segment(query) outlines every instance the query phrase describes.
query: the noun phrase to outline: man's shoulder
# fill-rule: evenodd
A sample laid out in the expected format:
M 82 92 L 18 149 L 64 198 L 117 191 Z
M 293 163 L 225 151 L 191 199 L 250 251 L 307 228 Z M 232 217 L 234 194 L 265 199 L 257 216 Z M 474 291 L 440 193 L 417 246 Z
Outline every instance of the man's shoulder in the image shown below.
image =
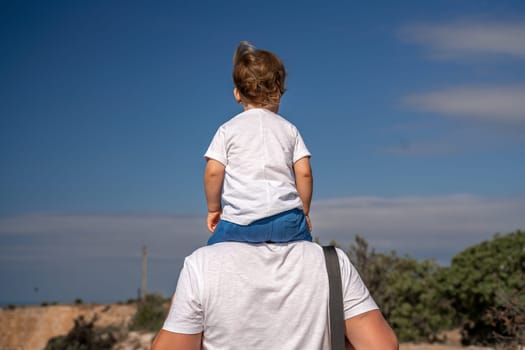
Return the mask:
M 291 253 L 302 254 L 309 256 L 322 254 L 322 247 L 315 243 L 308 241 L 293 241 L 295 242 L 281 243 L 259 243 L 255 244 L 251 243 L 235 242 L 224 242 L 218 243 L 208 246 L 201 247 L 192 252 L 186 259 L 193 261 L 199 261 L 218 258 L 216 257 L 231 256 L 269 255 L 281 255 L 285 256 Z

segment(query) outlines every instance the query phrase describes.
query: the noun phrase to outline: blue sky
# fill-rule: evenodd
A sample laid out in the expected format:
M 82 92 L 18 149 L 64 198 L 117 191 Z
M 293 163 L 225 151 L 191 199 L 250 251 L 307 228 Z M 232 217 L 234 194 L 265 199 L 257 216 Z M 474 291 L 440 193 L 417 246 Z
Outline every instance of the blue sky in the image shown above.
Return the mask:
M 232 97 L 231 66 L 234 47 L 243 39 L 275 52 L 284 60 L 289 76 L 280 112 L 298 127 L 313 156 L 315 187 L 312 214 L 315 235 L 325 242 L 334 239 L 346 247 L 358 232 L 380 251 L 394 251 L 421 259 L 431 258 L 445 264 L 464 247 L 525 226 L 525 3 L 521 1 L 449 1 L 291 2 L 92 1 L 4 1 L 0 2 L 0 259 L 0 279 L 9 282 L 0 288 L 0 302 L 71 301 L 78 297 L 88 301 L 115 301 L 134 297 L 140 283 L 140 246 L 149 246 L 149 289 L 171 294 L 184 257 L 206 242 L 208 234 L 203 223 L 206 209 L 202 187 L 203 154 L 218 126 L 240 111 Z

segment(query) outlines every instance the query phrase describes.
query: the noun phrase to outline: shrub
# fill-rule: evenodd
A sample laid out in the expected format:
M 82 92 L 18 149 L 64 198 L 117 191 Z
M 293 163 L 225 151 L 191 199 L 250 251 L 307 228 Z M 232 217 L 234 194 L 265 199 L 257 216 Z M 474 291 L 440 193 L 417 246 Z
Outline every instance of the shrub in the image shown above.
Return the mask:
M 438 341 L 438 334 L 443 330 L 451 327 L 454 311 L 448 301 L 443 296 L 441 292 L 441 285 L 444 278 L 443 269 L 431 260 L 419 261 L 406 257 L 398 257 L 394 251 L 388 254 L 376 253 L 374 249 L 369 250 L 367 242 L 361 236 L 356 236 L 355 243 L 351 244 L 348 253 L 350 259 L 359 272 L 368 289 L 381 309 L 385 317 L 396 333 L 400 341 Z
M 44 350 L 110 350 L 117 341 L 118 339 L 118 334 L 113 328 L 96 329 L 94 325 L 97 319 L 97 315 L 95 314 L 91 321 L 86 321 L 83 316 L 80 316 L 74 321 L 74 325 L 67 335 L 54 337 L 49 340 Z
M 525 283 L 520 290 L 514 290 L 510 293 L 500 292 L 496 296 L 498 306 L 490 308 L 488 312 L 484 316 L 484 322 L 491 325 L 498 330 L 493 332 L 496 342 L 507 349 L 517 349 L 522 348 L 525 344 L 525 296 L 522 291 L 525 289 Z
M 137 311 L 132 320 L 129 328 L 131 330 L 158 331 L 162 327 L 167 311 L 167 303 L 165 298 L 159 294 L 147 294 L 144 301 L 139 302 Z
M 516 342 L 523 338 L 523 317 L 518 317 L 525 308 L 525 297 L 522 292 L 525 288 L 525 232 L 519 230 L 505 235 L 495 235 L 493 239 L 470 247 L 455 256 L 447 273 L 447 286 L 446 293 L 453 303 L 454 308 L 458 311 L 459 319 L 463 325 L 462 340 L 465 345 L 474 344 L 495 344 L 504 340 Z M 521 328 L 508 327 L 515 324 L 521 322 Z

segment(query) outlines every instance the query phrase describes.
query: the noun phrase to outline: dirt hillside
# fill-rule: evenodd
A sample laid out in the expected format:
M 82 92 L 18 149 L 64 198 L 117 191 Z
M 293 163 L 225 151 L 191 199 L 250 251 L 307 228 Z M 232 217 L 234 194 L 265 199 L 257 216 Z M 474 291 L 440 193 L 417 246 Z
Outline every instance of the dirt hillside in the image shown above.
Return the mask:
M 67 305 L 37 306 L 24 306 L 13 309 L 0 309 L 0 349 L 27 350 L 40 350 L 44 348 L 50 338 L 55 336 L 67 334 L 74 324 L 74 319 L 83 314 L 86 320 L 90 320 L 95 313 L 99 316 L 95 326 L 105 327 L 110 325 L 119 326 L 127 326 L 136 309 L 135 305 L 87 305 Z
M 0 350 L 42 350 L 51 337 L 67 334 L 74 324 L 74 320 L 82 314 L 86 320 L 91 320 L 94 314 L 99 315 L 95 325 L 99 327 L 115 326 L 120 327 L 126 327 L 136 311 L 136 305 L 91 305 L 64 305 L 40 306 L 23 306 L 12 309 L 0 309 Z M 493 350 L 489 348 L 473 347 L 461 347 L 459 341 L 459 332 L 450 332 L 447 336 L 448 344 L 415 344 L 409 343 L 401 344 L 400 350 Z M 126 340 L 115 345 L 115 350 L 149 350 L 154 333 L 129 332 Z

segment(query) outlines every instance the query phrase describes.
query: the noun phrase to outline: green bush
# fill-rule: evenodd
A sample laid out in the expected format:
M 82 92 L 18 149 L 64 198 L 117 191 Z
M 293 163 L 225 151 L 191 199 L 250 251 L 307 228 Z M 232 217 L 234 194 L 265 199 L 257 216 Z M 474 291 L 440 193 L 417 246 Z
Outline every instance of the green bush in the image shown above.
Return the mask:
M 398 257 L 394 251 L 388 254 L 376 253 L 374 249 L 369 250 L 367 242 L 361 236 L 356 236 L 355 243 L 351 244 L 348 253 L 350 259 L 359 272 L 366 285 L 388 321 L 396 333 L 400 341 L 438 341 L 438 335 L 443 330 L 451 327 L 454 311 L 448 301 L 442 296 L 441 289 L 444 277 L 443 269 L 432 260 L 417 261 L 408 257 Z
M 94 325 L 97 319 L 97 315 L 95 315 L 91 321 L 86 321 L 83 316 L 79 316 L 74 322 L 74 325 L 67 335 L 54 337 L 49 340 L 44 350 L 110 350 L 117 341 L 118 339 L 118 332 L 111 328 L 100 329 L 96 329 Z
M 158 331 L 162 326 L 167 313 L 168 304 L 165 298 L 159 294 L 147 294 L 144 301 L 140 301 L 138 305 L 137 311 L 133 318 L 129 328 L 131 330 Z
M 497 345 L 504 348 L 512 349 L 525 345 L 525 262 L 525 232 L 519 230 L 505 235 L 495 235 L 493 239 L 470 247 L 461 252 L 454 257 L 450 267 L 442 267 L 430 260 L 419 261 L 406 257 L 398 257 L 394 251 L 388 254 L 378 253 L 360 236 L 356 236 L 347 253 L 381 310 L 401 341 L 440 340 L 438 336 L 443 330 L 458 326 L 462 326 L 462 342 L 466 345 Z M 335 241 L 329 244 L 338 246 Z
M 453 258 L 451 265 L 446 274 L 447 280 L 445 293 L 458 313 L 459 320 L 463 325 L 462 340 L 465 345 L 474 344 L 487 344 L 519 342 L 523 343 L 524 332 L 523 327 L 523 314 L 519 312 L 525 310 L 525 296 L 523 292 L 525 288 L 525 232 L 520 230 L 504 235 L 495 235 L 492 240 L 482 242 L 463 251 Z M 513 328 L 507 326 L 521 322 L 521 328 Z
M 498 331 L 493 333 L 495 340 L 498 344 L 502 344 L 504 348 L 511 349 L 517 349 L 522 348 L 525 344 L 525 296 L 523 293 L 524 287 L 520 290 L 515 290 L 510 293 L 501 292 L 497 294 L 496 298 L 498 306 L 491 307 L 484 317 L 484 322 L 494 326 Z

